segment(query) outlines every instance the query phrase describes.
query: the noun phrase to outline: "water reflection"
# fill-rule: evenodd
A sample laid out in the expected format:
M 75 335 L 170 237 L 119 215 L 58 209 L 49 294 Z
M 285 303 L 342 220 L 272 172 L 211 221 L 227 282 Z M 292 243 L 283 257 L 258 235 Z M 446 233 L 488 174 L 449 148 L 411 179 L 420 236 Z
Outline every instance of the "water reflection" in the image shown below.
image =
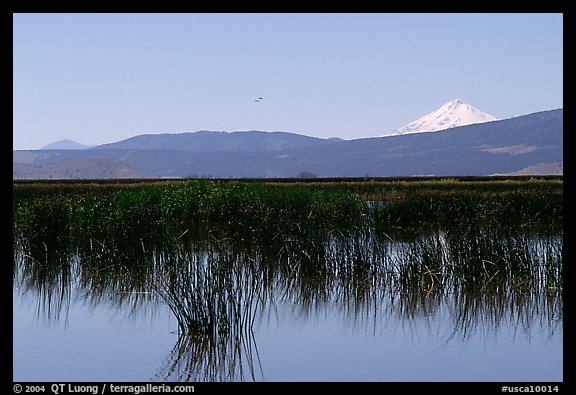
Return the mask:
M 210 335 L 199 336 L 193 333 L 181 333 L 167 360 L 156 375 L 157 379 L 164 381 L 186 382 L 191 381 L 264 381 L 263 371 L 253 330 L 244 327 L 242 332 L 223 333 L 216 336 Z
M 334 232 L 324 235 L 286 235 L 275 244 L 263 245 L 228 239 L 165 236 L 131 239 L 76 237 L 67 239 L 30 237 L 20 233 L 14 242 L 14 284 L 22 294 L 32 294 L 38 301 L 38 312 L 50 320 L 58 320 L 66 311 L 74 294 L 94 304 L 107 303 L 132 312 L 151 304 L 166 303 L 178 322 L 178 339 L 164 365 L 159 368 L 157 379 L 169 381 L 259 381 L 265 379 L 265 369 L 260 360 L 254 328 L 256 322 L 270 316 L 278 305 L 292 305 L 299 317 L 307 318 L 333 308 L 356 329 L 374 335 L 384 326 L 395 323 L 410 331 L 416 321 L 431 322 L 439 317 L 449 319 L 451 329 L 445 340 L 463 342 L 477 332 L 496 333 L 501 325 L 512 325 L 529 338 L 534 329 L 552 336 L 562 328 L 562 231 L 557 229 L 546 231 L 473 227 L 429 229 L 411 237 L 403 235 L 399 241 L 391 231 L 383 232 L 367 227 L 350 232 Z

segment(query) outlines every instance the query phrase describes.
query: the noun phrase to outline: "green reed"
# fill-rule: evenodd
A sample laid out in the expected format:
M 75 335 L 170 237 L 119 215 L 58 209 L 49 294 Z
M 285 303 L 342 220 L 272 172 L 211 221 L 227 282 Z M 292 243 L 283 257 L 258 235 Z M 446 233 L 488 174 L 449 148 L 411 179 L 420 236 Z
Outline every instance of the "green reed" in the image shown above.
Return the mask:
M 561 224 L 563 219 L 563 196 L 561 191 L 535 190 L 506 190 L 499 192 L 465 191 L 414 191 L 409 194 L 398 193 L 390 195 L 387 200 L 376 201 L 372 203 L 373 216 L 376 226 L 383 229 L 397 227 L 404 227 L 428 225 L 447 225 L 466 224 L 473 226 L 490 224 L 497 226 L 524 226 L 546 224 Z
M 209 335 L 216 338 L 233 334 L 238 335 L 251 327 L 259 300 L 260 278 L 254 270 L 246 263 L 241 264 L 242 259 L 237 252 L 228 249 L 225 244 L 209 243 L 201 249 L 191 249 L 179 247 L 171 252 L 161 252 L 156 257 L 156 262 L 161 265 L 162 270 L 153 281 L 153 287 L 173 311 L 182 332 Z
M 35 216 L 43 217 L 45 221 L 68 221 L 80 231 L 95 231 L 132 234 L 131 230 L 157 232 L 156 226 L 162 224 L 183 231 L 198 224 L 217 223 L 221 229 L 225 224 L 232 233 L 245 234 L 256 232 L 267 234 L 279 225 L 296 232 L 313 227 L 336 229 L 342 226 L 358 225 L 363 214 L 368 214 L 377 226 L 398 226 L 403 227 L 473 221 L 512 226 L 547 223 L 561 223 L 563 218 L 563 199 L 562 180 L 533 179 L 523 180 L 464 181 L 453 179 L 402 181 L 386 180 L 350 181 L 343 180 L 328 182 L 267 182 L 214 180 L 193 180 L 123 183 L 116 182 L 104 183 L 15 183 L 13 194 L 15 222 L 24 216 L 29 224 L 34 224 Z M 361 201 L 371 201 L 370 213 L 363 212 Z
M 313 190 L 304 188 L 276 188 L 271 186 L 236 182 L 189 181 L 182 183 L 162 183 L 137 187 L 90 188 L 85 185 L 78 189 L 66 188 L 60 190 L 38 188 L 35 193 L 30 193 L 30 187 L 14 190 L 14 228 L 16 235 L 20 232 L 33 233 L 42 238 L 57 237 L 59 242 L 65 243 L 73 238 L 106 236 L 107 239 L 129 239 L 136 235 L 144 241 L 160 232 L 168 232 L 178 237 L 189 232 L 217 233 L 222 236 L 272 240 L 283 234 L 306 231 L 326 231 L 340 227 L 356 225 L 362 217 L 362 202 L 354 196 L 342 192 Z

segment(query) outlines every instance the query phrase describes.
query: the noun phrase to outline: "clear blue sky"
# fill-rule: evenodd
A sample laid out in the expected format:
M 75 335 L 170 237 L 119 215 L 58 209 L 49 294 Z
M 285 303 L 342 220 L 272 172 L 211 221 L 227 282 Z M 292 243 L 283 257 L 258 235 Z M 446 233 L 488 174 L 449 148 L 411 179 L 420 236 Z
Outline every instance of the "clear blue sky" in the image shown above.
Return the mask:
M 423 14 L 95 14 L 13 14 L 13 149 L 36 149 L 55 141 L 69 139 L 85 144 L 100 144 L 122 140 L 140 134 L 206 130 L 233 131 L 253 130 L 294 132 L 318 137 L 363 138 L 386 134 L 434 110 L 447 101 L 459 98 L 500 119 L 563 107 L 563 15 L 551 13 Z

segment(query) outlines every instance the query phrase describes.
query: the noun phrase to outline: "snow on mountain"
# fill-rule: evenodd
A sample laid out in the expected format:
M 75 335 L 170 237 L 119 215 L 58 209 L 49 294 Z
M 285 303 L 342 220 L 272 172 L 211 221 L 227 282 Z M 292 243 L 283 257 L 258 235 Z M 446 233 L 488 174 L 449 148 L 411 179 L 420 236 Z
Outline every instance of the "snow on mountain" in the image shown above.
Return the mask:
M 432 132 L 472 124 L 488 122 L 498 119 L 492 115 L 482 111 L 470 104 L 466 103 L 461 99 L 455 99 L 444 104 L 436 110 L 388 134 L 382 136 L 387 136 L 400 135 L 413 133 Z

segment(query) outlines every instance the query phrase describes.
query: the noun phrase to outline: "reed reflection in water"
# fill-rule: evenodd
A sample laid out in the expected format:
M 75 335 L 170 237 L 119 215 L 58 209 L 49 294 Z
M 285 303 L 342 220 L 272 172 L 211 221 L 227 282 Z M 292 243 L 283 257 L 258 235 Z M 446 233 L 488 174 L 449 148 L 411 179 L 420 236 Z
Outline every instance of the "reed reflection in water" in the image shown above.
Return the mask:
M 218 247 L 214 243 L 210 243 L 200 250 L 189 250 L 181 247 L 171 252 L 162 251 L 155 256 L 156 264 L 163 268 L 164 272 L 155 279 L 153 287 L 161 298 L 169 307 L 178 321 L 179 337 L 161 376 L 162 380 L 187 381 L 256 381 L 256 374 L 262 375 L 253 329 L 253 324 L 261 298 L 262 280 L 257 271 L 247 266 L 249 262 L 225 245 Z
M 528 337 L 534 329 L 552 336 L 562 329 L 562 231 L 555 229 L 545 232 L 526 229 L 505 229 L 469 227 L 433 229 L 398 241 L 393 234 L 384 234 L 368 227 L 350 231 L 334 231 L 325 235 L 285 235 L 274 244 L 264 245 L 231 239 L 165 237 L 160 240 L 87 239 L 56 243 L 22 236 L 15 241 L 14 272 L 15 285 L 24 293 L 36 293 L 38 312 L 42 310 L 48 319 L 58 319 L 66 309 L 72 295 L 84 295 L 95 303 L 110 302 L 133 311 L 152 303 L 167 303 L 177 320 L 179 329 L 178 341 L 157 375 L 157 379 L 179 381 L 264 381 L 266 368 L 261 359 L 254 330 L 255 322 L 269 316 L 279 303 L 292 304 L 301 317 L 311 316 L 329 308 L 338 308 L 344 321 L 376 334 L 388 322 L 399 322 L 407 330 L 418 317 L 450 317 L 451 329 L 447 341 L 465 341 L 477 331 L 494 334 L 500 325 L 513 325 Z

